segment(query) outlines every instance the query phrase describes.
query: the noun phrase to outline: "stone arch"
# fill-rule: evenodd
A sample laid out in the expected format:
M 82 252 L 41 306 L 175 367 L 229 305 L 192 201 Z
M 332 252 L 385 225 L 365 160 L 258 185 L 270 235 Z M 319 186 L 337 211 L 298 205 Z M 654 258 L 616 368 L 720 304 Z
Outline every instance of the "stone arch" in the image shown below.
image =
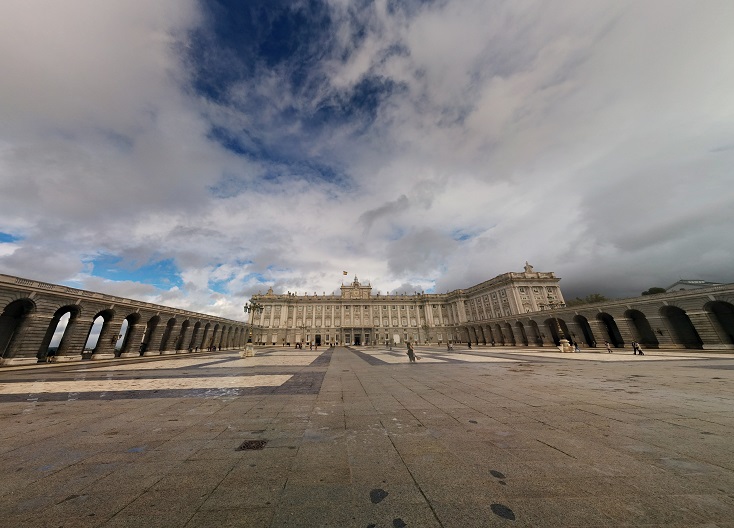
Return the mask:
M 490 345 L 495 346 L 495 339 L 490 325 L 483 325 L 482 328 L 483 328 L 483 332 L 487 341 L 487 344 L 492 344 Z
M 484 329 L 482 325 L 477 326 L 478 333 L 481 337 L 482 344 L 486 346 L 487 344 L 487 338 Z
M 184 350 L 188 349 L 185 342 L 190 324 L 190 321 L 187 319 L 182 323 L 180 331 L 177 338 L 175 346 L 175 350 Z
M 22 332 L 27 327 L 29 320 L 29 316 L 36 311 L 36 305 L 30 298 L 19 298 L 7 304 L 0 315 L 0 358 L 8 358 L 14 355 L 15 349 L 22 339 Z M 48 343 L 45 349 L 42 344 L 37 354 L 38 360 L 44 360 Z
M 529 328 L 530 328 L 533 335 L 533 340 L 537 346 L 543 346 L 543 340 L 541 332 L 538 324 L 535 320 L 530 320 L 529 324 Z
M 201 321 L 197 321 L 193 326 L 192 333 L 188 346 L 188 349 L 196 350 L 200 346 L 198 340 L 201 329 Z
M 505 344 L 505 337 L 502 331 L 502 329 L 499 323 L 495 323 L 495 331 L 496 337 L 498 344 L 502 345 L 503 347 Z
M 41 347 L 42 353 L 51 353 L 57 356 L 77 356 L 80 358 L 84 350 L 71 350 L 73 345 L 72 340 L 74 329 L 81 315 L 81 308 L 77 305 L 64 305 L 56 310 L 49 325 Z M 60 322 L 63 317 L 68 314 L 68 319 L 55 351 L 53 350 L 52 343 Z M 81 345 L 83 349 L 84 341 Z
M 113 348 L 118 339 L 116 332 L 113 337 L 111 330 L 111 326 L 114 316 L 114 311 L 110 309 L 105 309 L 96 313 L 92 319 L 92 324 L 89 328 L 87 335 L 84 341 L 84 354 L 89 347 L 93 331 L 95 327 L 95 323 L 101 318 L 102 319 L 97 340 L 94 347 L 91 352 L 91 356 L 97 356 Z M 114 357 L 114 352 L 109 353 Z
M 218 349 L 220 350 L 227 347 L 227 338 L 229 330 L 230 327 L 227 325 L 223 325 L 220 334 Z
M 473 343 L 478 345 L 479 344 L 479 340 L 477 331 L 476 327 L 472 326 L 469 327 L 470 333 L 470 337 L 469 341 Z
M 512 326 L 509 322 L 505 322 L 504 325 L 504 329 L 507 333 L 508 341 L 509 339 L 509 344 L 512 346 L 516 346 L 516 339 L 513 331 Z
M 210 337 L 211 323 L 207 322 L 204 327 L 200 344 L 200 349 L 205 350 L 212 345 L 209 344 Z
M 148 353 L 150 347 L 153 342 L 152 340 L 157 330 L 160 323 L 160 317 L 157 315 L 152 317 L 147 321 L 146 326 L 143 337 L 141 341 L 140 348 L 140 355 L 144 355 L 147 351 Z
M 708 303 L 704 306 L 704 310 L 708 313 L 715 330 L 719 337 L 722 343 L 730 345 L 734 344 L 734 305 L 728 302 L 722 301 L 713 301 Z
M 123 320 L 128 322 L 127 327 L 123 334 L 122 343 L 119 350 L 115 350 L 115 355 L 118 357 L 125 357 L 122 355 L 131 355 L 140 351 L 133 349 L 134 345 L 134 336 L 138 329 L 141 318 L 140 313 L 131 313 Z
M 699 335 L 685 310 L 672 305 L 661 307 L 660 313 L 663 317 L 670 332 L 671 337 L 676 344 L 680 344 L 688 348 L 702 348 L 703 343 Z
M 216 347 L 220 336 L 219 332 L 220 330 L 220 326 L 217 322 L 217 324 L 215 324 L 212 330 L 212 335 L 210 343 L 208 346 L 209 348 Z
M 521 321 L 517 321 L 515 325 L 517 329 L 517 334 L 520 338 L 520 342 L 525 346 L 529 346 L 529 342 L 527 334 L 524 326 L 522 322 Z
M 588 347 L 596 347 L 596 341 L 594 337 L 593 332 L 587 318 L 582 315 L 578 314 L 573 317 L 573 321 L 578 325 L 582 332 L 583 337 L 585 342 Z
M 629 309 L 624 314 L 630 324 L 633 335 L 640 344 L 649 347 L 657 348 L 659 346 L 659 342 L 645 314 L 637 309 Z
M 602 312 L 597 315 L 597 320 L 602 324 L 603 328 L 606 332 L 608 342 L 613 346 L 617 348 L 624 347 L 624 341 L 615 320 L 613 316 L 605 312 Z
M 176 324 L 176 318 L 172 317 L 167 321 L 165 329 L 160 343 L 159 350 L 160 352 L 168 350 L 169 343 L 171 340 L 172 334 Z

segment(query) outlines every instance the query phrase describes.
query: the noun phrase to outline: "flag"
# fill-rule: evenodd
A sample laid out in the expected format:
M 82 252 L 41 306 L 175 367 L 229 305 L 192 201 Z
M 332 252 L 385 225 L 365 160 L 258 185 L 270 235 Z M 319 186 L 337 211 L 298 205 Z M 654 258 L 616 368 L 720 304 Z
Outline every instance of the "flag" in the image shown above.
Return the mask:
M 343 275 L 346 275 L 344 276 L 348 275 L 348 272 L 347 271 L 343 271 Z

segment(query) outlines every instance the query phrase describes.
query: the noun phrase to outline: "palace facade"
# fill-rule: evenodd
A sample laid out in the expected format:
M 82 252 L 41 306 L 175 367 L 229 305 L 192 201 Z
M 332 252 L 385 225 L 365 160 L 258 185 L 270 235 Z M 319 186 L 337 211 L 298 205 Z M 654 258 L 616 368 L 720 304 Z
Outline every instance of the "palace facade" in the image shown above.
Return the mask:
M 320 345 L 351 345 L 396 344 L 407 341 L 438 344 L 467 340 L 466 326 L 478 321 L 533 312 L 565 306 L 557 277 L 551 272 L 535 272 L 527 262 L 524 271 L 506 273 L 471 287 L 440 294 L 423 293 L 382 295 L 373 293 L 371 284 L 361 284 L 356 276 L 351 284 L 342 284 L 339 295 L 297 295 L 293 293 L 277 294 L 270 288 L 266 294 L 254 295 L 250 301 L 262 305 L 263 311 L 253 313 L 253 339 L 255 343 L 273 345 L 291 345 L 297 343 Z

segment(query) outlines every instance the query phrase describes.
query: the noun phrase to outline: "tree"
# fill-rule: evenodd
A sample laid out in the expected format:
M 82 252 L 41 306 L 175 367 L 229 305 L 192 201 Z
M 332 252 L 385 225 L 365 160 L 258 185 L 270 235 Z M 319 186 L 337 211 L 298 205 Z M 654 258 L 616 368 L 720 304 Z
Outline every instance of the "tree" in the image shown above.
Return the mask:
M 667 291 L 663 288 L 659 287 L 652 287 L 647 290 L 642 292 L 641 295 L 650 295 L 662 293 L 664 293 Z
M 609 300 L 605 296 L 599 293 L 594 293 L 588 295 L 584 298 L 577 297 L 573 299 L 566 302 L 566 306 L 574 306 L 602 302 Z

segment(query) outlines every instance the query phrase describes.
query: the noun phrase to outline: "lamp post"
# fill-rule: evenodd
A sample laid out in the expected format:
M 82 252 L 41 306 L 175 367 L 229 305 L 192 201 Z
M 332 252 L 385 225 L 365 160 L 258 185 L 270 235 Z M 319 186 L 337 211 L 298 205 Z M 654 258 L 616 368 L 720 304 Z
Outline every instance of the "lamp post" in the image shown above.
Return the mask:
M 246 345 L 245 355 L 241 357 L 251 357 L 255 355 L 254 348 L 253 338 L 254 316 L 255 313 L 260 313 L 264 310 L 264 306 L 260 303 L 253 301 L 249 302 L 251 303 L 246 303 L 244 307 L 244 312 L 248 314 L 248 317 L 250 321 L 250 329 L 248 341 Z

